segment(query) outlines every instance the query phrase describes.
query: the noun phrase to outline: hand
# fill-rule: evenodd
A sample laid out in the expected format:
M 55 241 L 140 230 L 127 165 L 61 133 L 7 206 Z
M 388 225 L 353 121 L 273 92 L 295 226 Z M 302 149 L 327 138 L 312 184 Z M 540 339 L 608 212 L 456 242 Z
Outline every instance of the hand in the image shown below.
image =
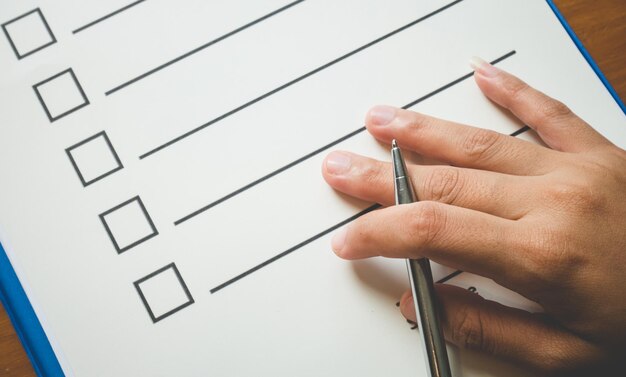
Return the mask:
M 540 304 L 546 312 L 533 314 L 501 305 L 454 286 L 438 285 L 436 289 L 442 308 L 442 320 L 447 340 L 462 347 L 473 348 L 513 361 L 545 374 L 579 373 L 622 361 L 626 353 L 626 152 L 612 144 L 562 104 L 532 88 L 517 78 L 485 62 L 478 62 L 475 66 L 475 80 L 485 95 L 534 129 L 549 148 L 490 131 L 445 121 L 409 111 L 383 106 L 372 108 L 366 119 L 367 130 L 385 144 L 396 138 L 401 147 L 454 166 L 408 166 L 419 202 L 395 207 L 391 165 L 346 152 L 332 152 L 324 161 L 323 176 L 332 187 L 344 193 L 389 207 L 362 216 L 334 236 L 331 246 L 337 255 L 348 260 L 378 256 L 401 258 L 428 258 L 435 262 L 484 276 Z M 411 294 L 407 292 L 401 299 L 401 311 L 409 319 L 416 320 Z M 398 229 L 396 224 L 407 224 L 405 229 Z

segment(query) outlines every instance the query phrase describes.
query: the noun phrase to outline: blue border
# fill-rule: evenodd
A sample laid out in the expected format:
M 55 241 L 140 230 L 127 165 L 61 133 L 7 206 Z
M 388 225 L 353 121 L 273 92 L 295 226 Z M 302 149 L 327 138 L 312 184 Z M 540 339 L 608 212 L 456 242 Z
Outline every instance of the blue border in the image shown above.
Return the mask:
M 606 78 L 595 61 L 586 49 L 583 44 L 558 9 L 552 0 L 546 0 L 548 4 L 568 34 L 588 63 L 602 82 L 623 112 L 626 114 L 626 107 L 615 90 Z
M 12 267 L 4 250 L 0 244 L 0 298 L 23 345 L 36 373 L 40 376 L 64 376 L 63 372 L 43 329 Z M 552 0 L 546 0 L 548 4 L 578 49 L 622 110 L 626 115 L 626 107 L 615 90 L 610 84 L 598 66 L 569 25 Z
M 64 376 L 62 369 L 55 355 L 47 337 L 37 317 L 1 244 L 0 245 L 0 299 L 21 341 L 34 369 L 38 376 Z

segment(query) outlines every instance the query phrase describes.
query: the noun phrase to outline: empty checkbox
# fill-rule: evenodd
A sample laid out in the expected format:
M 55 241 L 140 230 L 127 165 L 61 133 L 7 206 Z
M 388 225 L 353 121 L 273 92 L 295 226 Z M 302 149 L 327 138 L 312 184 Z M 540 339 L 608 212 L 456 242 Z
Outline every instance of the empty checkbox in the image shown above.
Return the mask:
M 155 323 L 169 316 L 194 303 L 194 300 L 174 263 L 172 263 L 160 269 L 135 282 L 134 284 L 145 307 L 154 324 Z
M 123 166 L 106 133 L 102 131 L 66 149 L 66 152 L 81 182 L 85 187 L 98 181 L 122 169 Z
M 101 214 L 100 218 L 118 254 L 120 254 L 158 235 L 158 232 L 143 203 L 138 195 Z
M 71 68 L 70 68 L 32 86 L 50 122 L 53 122 L 76 111 L 81 108 L 88 105 L 89 101 L 84 92 L 76 76 Z
M 46 47 L 56 43 L 56 39 L 40 9 L 37 8 L 13 19 L 1 25 L 3 30 L 17 58 L 21 59 L 45 48 Z

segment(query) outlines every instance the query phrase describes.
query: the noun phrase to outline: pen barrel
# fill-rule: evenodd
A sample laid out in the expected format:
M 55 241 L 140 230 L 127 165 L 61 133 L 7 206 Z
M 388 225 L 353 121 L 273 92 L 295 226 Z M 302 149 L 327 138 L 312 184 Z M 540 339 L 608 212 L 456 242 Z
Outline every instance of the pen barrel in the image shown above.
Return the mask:
M 403 176 L 395 178 L 395 183 L 396 191 L 395 189 L 396 201 L 397 204 L 407 204 L 415 202 L 415 196 L 410 180 L 406 176 Z
M 449 364 L 445 340 L 441 328 L 437 298 L 435 294 L 431 268 L 429 260 L 425 258 L 407 260 L 407 265 L 413 293 L 414 302 L 416 305 L 416 316 L 419 329 L 423 334 L 422 338 L 424 350 L 431 374 L 431 377 L 450 377 L 452 376 Z
M 396 204 L 407 204 L 415 202 L 417 199 L 411 182 L 407 175 L 407 169 L 401 152 L 399 148 L 393 148 L 391 152 L 392 156 L 395 193 Z
M 429 260 L 425 258 L 419 259 L 407 259 L 407 265 L 416 311 L 417 321 L 422 341 L 422 347 L 429 367 L 430 377 L 452 377 L 449 363 L 445 340 L 441 328 L 438 310 L 439 306 L 435 294 L 431 268 Z M 411 181 L 407 175 L 407 169 L 401 152 L 394 140 L 391 152 L 392 157 L 396 202 L 399 205 L 412 203 L 417 200 Z

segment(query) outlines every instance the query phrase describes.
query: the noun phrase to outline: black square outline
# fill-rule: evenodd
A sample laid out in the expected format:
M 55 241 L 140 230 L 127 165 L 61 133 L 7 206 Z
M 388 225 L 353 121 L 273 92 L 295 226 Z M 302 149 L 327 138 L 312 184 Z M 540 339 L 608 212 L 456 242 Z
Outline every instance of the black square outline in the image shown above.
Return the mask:
M 99 215 L 107 233 L 111 240 L 118 254 L 120 254 L 158 235 L 159 233 L 155 226 L 146 209 L 142 201 L 139 196 L 136 196 L 114 207 Z M 123 248 L 120 248 L 107 223 L 105 217 L 115 211 L 135 201 L 137 201 L 142 211 L 152 230 L 152 233 L 138 240 Z
M 71 67 L 67 69 L 50 77 L 32 86 L 36 94 L 39 101 L 44 109 L 47 116 L 51 123 L 77 110 L 90 104 L 90 103 L 82 87 L 76 77 Z M 57 117 L 52 117 L 38 89 L 38 87 L 47 83 L 67 73 L 70 74 L 84 101 L 83 103 L 56 116 Z
M 40 9 L 41 8 L 36 8 L 11 20 L 6 22 L 1 25 L 4 32 L 16 56 L 19 60 L 43 49 L 57 42 L 56 38 L 50 28 L 48 23 Z M 26 53 L 21 56 L 17 49 L 6 27 L 10 24 L 28 16 L 34 13 L 38 13 L 48 33 L 52 40 L 49 42 Z
M 195 302 L 189 291 L 176 266 L 175 263 L 171 263 L 163 267 L 138 280 L 133 283 L 153 323 L 155 323 L 170 316 Z M 140 284 L 165 271 L 172 268 L 187 297 L 188 301 L 185 303 L 165 313 L 158 317 L 155 317 L 149 304 L 140 287 Z
M 124 167 L 120 159 L 112 145 L 105 131 L 102 131 L 80 142 L 69 147 L 65 150 L 69 158 L 71 163 L 79 178 L 83 186 L 83 188 L 102 179 L 120 170 Z M 89 181 L 85 181 L 85 180 L 71 152 L 75 149 L 96 139 L 100 137 L 103 137 L 110 151 L 114 157 L 118 165 L 117 167 Z

